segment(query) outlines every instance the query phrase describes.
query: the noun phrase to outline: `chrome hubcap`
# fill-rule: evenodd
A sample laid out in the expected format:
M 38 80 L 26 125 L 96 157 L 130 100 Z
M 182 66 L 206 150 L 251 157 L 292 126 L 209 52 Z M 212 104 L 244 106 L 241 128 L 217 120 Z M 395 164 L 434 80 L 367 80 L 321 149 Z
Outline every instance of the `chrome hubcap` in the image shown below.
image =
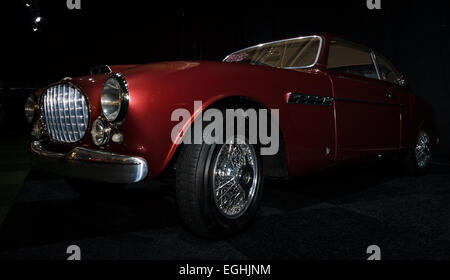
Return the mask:
M 418 166 L 421 168 L 427 167 L 431 159 L 431 154 L 432 148 L 431 141 L 430 137 L 427 132 L 423 131 L 422 131 L 419 136 L 418 142 L 415 149 L 415 153 Z
M 255 196 L 258 183 L 258 166 L 257 157 L 254 148 L 241 139 L 239 141 L 236 138 L 226 142 L 221 148 L 217 156 L 214 167 L 213 180 L 213 187 L 215 202 L 218 209 L 225 217 L 234 219 L 238 218 L 244 214 L 251 204 Z

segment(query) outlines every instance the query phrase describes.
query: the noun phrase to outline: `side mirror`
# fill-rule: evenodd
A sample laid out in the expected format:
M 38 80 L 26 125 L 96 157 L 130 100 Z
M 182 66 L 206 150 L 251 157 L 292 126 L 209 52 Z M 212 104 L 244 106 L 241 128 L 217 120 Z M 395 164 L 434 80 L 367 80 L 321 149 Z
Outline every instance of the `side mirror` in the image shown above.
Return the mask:
M 404 87 L 407 87 L 407 82 L 406 75 L 402 73 L 399 79 L 398 80 L 398 84 Z

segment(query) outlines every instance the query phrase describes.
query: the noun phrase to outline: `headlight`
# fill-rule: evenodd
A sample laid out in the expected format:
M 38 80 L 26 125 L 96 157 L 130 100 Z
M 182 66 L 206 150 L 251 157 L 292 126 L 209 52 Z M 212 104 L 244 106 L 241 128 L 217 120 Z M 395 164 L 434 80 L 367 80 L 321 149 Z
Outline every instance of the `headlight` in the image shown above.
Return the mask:
M 110 132 L 111 130 L 107 124 L 100 118 L 99 118 L 93 122 L 91 133 L 94 144 L 98 146 L 102 146 L 107 144 L 109 140 L 110 136 Z
M 36 106 L 37 104 L 35 100 L 34 95 L 29 95 L 27 99 L 26 98 L 25 109 L 25 114 L 26 120 L 28 124 L 31 124 L 35 118 L 36 110 Z
M 128 86 L 125 79 L 119 74 L 115 74 L 108 78 L 104 85 L 101 96 L 101 103 L 103 114 L 108 121 L 115 124 L 119 124 L 123 122 L 128 109 L 129 95 Z

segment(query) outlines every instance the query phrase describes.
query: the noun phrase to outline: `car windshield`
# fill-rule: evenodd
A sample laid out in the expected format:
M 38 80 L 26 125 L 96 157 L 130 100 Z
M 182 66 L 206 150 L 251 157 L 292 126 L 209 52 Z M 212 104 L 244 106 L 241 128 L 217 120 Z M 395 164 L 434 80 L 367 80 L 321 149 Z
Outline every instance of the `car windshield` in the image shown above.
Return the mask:
M 262 44 L 239 51 L 227 56 L 224 60 L 225 62 L 236 63 L 245 63 L 255 65 L 261 65 L 279 68 L 295 69 L 302 68 L 306 68 L 314 66 L 317 61 L 320 52 L 321 42 L 321 38 L 317 36 L 310 36 L 308 37 L 303 37 Z

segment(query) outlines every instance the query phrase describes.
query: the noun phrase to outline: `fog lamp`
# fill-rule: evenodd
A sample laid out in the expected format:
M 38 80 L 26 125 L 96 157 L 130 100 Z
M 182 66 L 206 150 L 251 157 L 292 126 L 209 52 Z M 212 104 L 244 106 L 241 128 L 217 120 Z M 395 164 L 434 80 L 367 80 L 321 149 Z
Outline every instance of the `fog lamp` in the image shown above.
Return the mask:
M 124 137 L 122 133 L 117 131 L 118 132 L 115 132 L 112 136 L 112 141 L 119 144 L 123 144 L 124 141 Z
M 92 128 L 91 133 L 94 144 L 98 146 L 103 146 L 107 144 L 109 140 L 111 130 L 107 123 L 100 118 L 96 120 L 95 120 L 92 126 Z

